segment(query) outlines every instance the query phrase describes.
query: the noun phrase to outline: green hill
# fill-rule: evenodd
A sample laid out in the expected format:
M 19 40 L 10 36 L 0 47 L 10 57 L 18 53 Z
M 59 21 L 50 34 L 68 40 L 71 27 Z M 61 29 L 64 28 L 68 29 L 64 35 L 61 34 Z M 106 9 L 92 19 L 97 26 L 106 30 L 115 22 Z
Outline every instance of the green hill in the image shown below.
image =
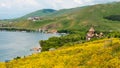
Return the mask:
M 41 9 L 43 10 L 39 10 L 28 14 L 20 18 L 25 19 L 29 17 L 39 17 L 37 16 L 43 17 L 52 13 L 56 11 L 57 10 L 51 9 Z
M 112 38 L 110 39 L 104 39 L 91 42 L 87 42 L 82 44 L 74 44 L 73 46 L 69 47 L 68 46 L 62 47 L 58 49 L 53 51 L 43 52 L 38 54 L 34 54 L 30 56 L 18 59 L 16 59 L 6 63 L 7 64 L 3 63 L 0 63 L 0 66 L 2 66 L 2 68 L 5 68 L 5 64 L 6 66 L 6 68 L 118 68 L 120 67 L 120 57 L 119 59 L 120 53 L 120 39 Z
M 54 12 L 56 12 L 56 10 L 52 9 L 41 9 L 43 10 L 38 10 L 34 12 L 32 12 L 21 17 L 16 19 L 14 19 L 14 21 L 25 20 L 30 17 L 42 17 L 52 14 Z
M 117 20 L 109 20 L 108 17 L 112 15 L 115 16 L 119 16 L 120 14 L 120 2 L 112 2 L 114 3 L 100 4 L 99 4 L 91 6 L 80 7 L 69 9 L 67 9 L 56 11 L 50 14 L 45 16 L 43 20 L 33 22 L 31 21 L 20 21 L 13 24 L 14 26 L 26 28 L 30 28 L 37 29 L 41 27 L 47 27 L 49 29 L 56 29 L 61 30 L 66 29 L 85 30 L 91 27 L 92 26 L 94 26 L 96 30 L 101 31 L 110 31 L 108 30 L 120 31 L 119 26 L 120 28 L 119 20 L 115 21 Z
M 31 13 L 25 15 L 19 18 L 11 19 L 9 19 L 1 20 L 0 23 L 5 23 L 3 22 L 4 20 L 6 24 L 6 22 L 9 22 L 14 21 L 12 22 L 16 21 L 20 21 L 25 20 L 30 17 L 43 17 L 51 14 L 57 11 L 58 10 L 50 9 L 41 9 L 43 10 L 38 10 Z

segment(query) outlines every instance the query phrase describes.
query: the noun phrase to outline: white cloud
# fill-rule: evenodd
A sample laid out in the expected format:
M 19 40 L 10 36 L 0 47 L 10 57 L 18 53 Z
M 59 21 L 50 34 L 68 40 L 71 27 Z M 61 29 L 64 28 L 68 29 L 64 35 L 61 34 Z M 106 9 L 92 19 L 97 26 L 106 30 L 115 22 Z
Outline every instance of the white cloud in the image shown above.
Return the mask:
M 14 0 L 14 4 L 21 4 L 34 6 L 38 6 L 40 4 L 35 0 Z
M 10 6 L 9 6 L 5 3 L 0 3 L 0 7 L 3 8 L 10 8 Z
M 1 3 L 0 6 L 5 7 L 6 5 L 7 4 Z
M 91 4 L 95 1 L 93 0 L 74 0 L 74 2 L 79 3 L 77 4 L 83 5 L 87 3 Z
M 52 3 L 50 3 L 54 9 L 59 9 L 68 8 L 79 7 L 84 5 L 88 5 L 86 4 L 90 5 L 95 3 L 93 1 L 95 0 L 49 0 L 47 1 Z
M 53 0 L 56 1 L 57 3 L 61 3 L 65 0 Z
M 58 9 L 71 8 L 79 6 L 79 7 L 85 3 L 87 3 L 85 1 L 89 2 L 91 0 L 84 0 L 86 1 L 80 0 L 47 0 L 48 4 L 50 4 L 51 5 L 53 9 Z
M 13 0 L 9 1 L 4 1 L 0 3 L 0 7 L 9 8 L 7 7 L 11 8 L 15 7 L 19 8 L 23 8 L 24 6 L 24 8 L 30 6 L 28 7 L 33 6 L 34 7 L 35 6 L 39 6 L 39 3 L 35 0 Z
M 120 1 L 120 0 L 116 0 L 116 1 Z
M 85 0 L 85 2 L 93 2 L 95 0 Z
M 83 1 L 81 0 L 74 0 L 74 2 L 81 4 L 83 4 Z

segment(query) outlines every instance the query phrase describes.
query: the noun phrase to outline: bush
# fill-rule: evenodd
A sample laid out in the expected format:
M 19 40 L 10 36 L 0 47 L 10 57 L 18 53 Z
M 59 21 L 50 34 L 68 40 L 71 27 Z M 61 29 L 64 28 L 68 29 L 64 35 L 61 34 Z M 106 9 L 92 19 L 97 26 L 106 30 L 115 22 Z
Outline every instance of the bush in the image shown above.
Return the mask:
M 42 51 L 46 51 L 50 49 L 51 48 L 57 48 L 62 46 L 68 43 L 73 43 L 81 40 L 85 40 L 85 36 L 81 36 L 80 34 L 72 34 L 68 35 L 59 37 L 52 37 L 47 40 L 42 40 L 39 42 L 42 48 Z

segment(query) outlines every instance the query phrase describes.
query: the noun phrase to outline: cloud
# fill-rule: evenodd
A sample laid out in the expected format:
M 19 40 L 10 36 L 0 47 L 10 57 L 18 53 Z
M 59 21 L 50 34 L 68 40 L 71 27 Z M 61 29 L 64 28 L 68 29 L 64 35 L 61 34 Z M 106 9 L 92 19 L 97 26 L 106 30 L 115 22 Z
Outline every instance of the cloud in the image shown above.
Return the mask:
M 74 0 L 74 2 L 80 4 L 81 5 L 92 4 L 94 3 L 94 0 Z
M 6 7 L 6 4 L 2 3 L 0 5 L 2 7 Z
M 41 2 L 36 2 L 39 0 L 0 0 L 0 17 L 1 19 L 8 18 L 12 18 L 19 17 L 34 11 L 40 9 L 42 9 L 43 5 L 41 4 L 39 3 Z
M 120 0 L 116 0 L 116 1 L 120 1 Z
M 81 0 L 48 0 L 43 2 L 45 3 L 43 5 L 47 7 L 49 6 L 50 7 L 54 9 L 63 9 L 76 7 L 80 7 L 80 6 L 88 4 L 88 3 L 91 4 L 93 3 L 93 0 L 83 0 L 85 1 Z
M 70 8 L 79 7 L 87 5 L 91 5 L 99 3 L 103 3 L 115 1 L 120 1 L 120 0 L 0 0 L 0 18 L 5 17 L 7 18 L 8 16 L 12 17 L 16 17 L 21 16 L 34 11 L 47 8 L 56 9 L 63 9 Z
M 0 7 L 7 8 L 12 8 L 16 7 L 19 8 L 23 8 L 33 6 L 31 7 L 38 6 L 39 6 L 39 3 L 35 0 L 13 0 L 9 1 L 5 0 L 7 1 L 3 1 L 0 3 Z
M 48 3 L 51 3 L 49 4 L 53 7 L 51 8 L 57 9 L 70 8 L 78 7 L 86 5 L 90 5 L 94 4 L 94 0 L 47 0 Z
M 56 1 L 57 3 L 61 3 L 65 1 L 63 0 L 53 0 Z
M 74 2 L 81 4 L 83 4 L 83 1 L 81 0 L 74 0 Z
M 0 7 L 3 8 L 11 8 L 5 3 L 0 3 Z
M 93 2 L 95 0 L 85 0 L 85 2 Z

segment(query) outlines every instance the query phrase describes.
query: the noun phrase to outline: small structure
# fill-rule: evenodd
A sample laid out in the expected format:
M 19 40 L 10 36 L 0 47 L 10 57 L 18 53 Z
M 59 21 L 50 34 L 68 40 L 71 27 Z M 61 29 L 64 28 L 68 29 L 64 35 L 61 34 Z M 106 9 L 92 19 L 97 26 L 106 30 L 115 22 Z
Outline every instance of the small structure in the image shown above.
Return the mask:
M 40 17 L 30 17 L 26 20 L 33 21 L 42 20 L 42 18 Z
M 91 38 L 95 37 L 96 38 L 102 38 L 103 37 L 103 33 L 101 31 L 99 34 L 95 33 L 95 29 L 92 27 L 91 27 L 88 32 L 86 36 L 86 40 L 88 41 L 92 39 Z
M 35 48 L 30 49 L 30 51 L 35 51 L 33 52 L 37 53 L 41 52 L 42 48 L 40 47 L 33 47 Z
M 88 32 L 86 36 L 86 40 L 89 40 L 87 41 L 91 40 L 91 37 L 92 39 L 95 35 L 95 31 L 93 27 L 91 27 Z
M 49 30 L 45 27 L 40 27 L 42 28 L 37 29 L 37 31 L 44 33 L 45 33 Z
M 100 31 L 99 38 L 102 38 L 103 37 L 103 33 L 101 32 Z
M 51 30 L 48 30 L 48 33 L 56 34 L 58 31 L 55 29 Z
M 37 30 L 40 32 L 42 32 L 42 29 L 40 28 Z

